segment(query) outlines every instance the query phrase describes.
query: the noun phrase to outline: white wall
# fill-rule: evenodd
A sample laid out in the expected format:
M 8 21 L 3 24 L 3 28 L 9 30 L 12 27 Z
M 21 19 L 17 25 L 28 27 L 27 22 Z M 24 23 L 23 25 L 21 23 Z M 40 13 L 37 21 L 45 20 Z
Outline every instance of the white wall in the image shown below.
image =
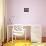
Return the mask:
M 46 27 L 46 0 L 9 0 L 7 1 L 8 3 L 7 4 L 8 8 L 7 6 L 8 10 L 8 18 L 7 16 L 8 20 L 8 24 L 11 24 L 9 18 L 8 19 L 9 15 L 11 20 L 12 20 L 12 23 L 17 24 L 38 24 L 42 25 L 42 27 Z M 30 13 L 29 15 L 25 15 L 24 10 L 24 8 L 29 8 L 30 10 L 29 14 Z M 43 36 L 46 36 L 46 32 L 45 34 L 46 30 L 43 28 Z M 14 19 L 14 20 L 13 21 L 13 19 Z

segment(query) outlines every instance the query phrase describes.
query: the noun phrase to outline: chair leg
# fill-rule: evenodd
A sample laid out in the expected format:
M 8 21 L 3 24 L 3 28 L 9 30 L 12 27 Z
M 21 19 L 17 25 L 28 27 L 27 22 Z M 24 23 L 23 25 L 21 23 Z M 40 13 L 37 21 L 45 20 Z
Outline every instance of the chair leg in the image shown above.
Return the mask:
M 15 37 L 15 43 L 16 41 L 16 35 Z
M 25 43 L 26 41 L 26 30 L 25 32 Z
M 12 34 L 12 44 L 13 42 L 13 32 Z

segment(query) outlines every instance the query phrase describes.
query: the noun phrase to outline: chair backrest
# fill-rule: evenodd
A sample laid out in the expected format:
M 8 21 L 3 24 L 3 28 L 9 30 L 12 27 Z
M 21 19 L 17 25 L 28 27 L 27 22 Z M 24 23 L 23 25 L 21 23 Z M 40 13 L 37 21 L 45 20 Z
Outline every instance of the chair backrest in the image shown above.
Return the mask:
M 18 36 L 23 36 L 25 31 L 24 32 L 23 26 L 19 25 L 14 25 L 13 29 L 12 32 L 13 30 L 13 35 Z

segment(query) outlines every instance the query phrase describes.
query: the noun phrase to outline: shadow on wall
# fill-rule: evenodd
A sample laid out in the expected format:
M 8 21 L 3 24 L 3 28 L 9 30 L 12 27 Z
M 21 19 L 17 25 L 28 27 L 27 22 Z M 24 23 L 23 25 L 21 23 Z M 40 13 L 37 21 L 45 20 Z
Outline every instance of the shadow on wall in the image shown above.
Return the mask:
M 4 27 L 4 42 L 7 42 L 7 27 Z

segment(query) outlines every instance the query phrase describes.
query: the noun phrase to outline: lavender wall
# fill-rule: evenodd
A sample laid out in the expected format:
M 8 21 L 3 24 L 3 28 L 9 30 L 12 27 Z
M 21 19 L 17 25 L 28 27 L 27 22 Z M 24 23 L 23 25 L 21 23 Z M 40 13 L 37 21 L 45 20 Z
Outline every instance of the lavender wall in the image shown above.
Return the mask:
M 7 19 L 8 17 L 7 21 L 8 19 L 8 24 L 12 24 L 10 23 L 15 24 L 38 24 L 42 25 L 43 37 L 46 36 L 46 0 L 7 0 L 7 17 L 8 15 Z M 29 14 L 27 16 L 24 12 L 24 8 L 29 8 L 30 10 Z M 10 18 L 10 19 L 9 20 L 9 18 Z M 14 19 L 14 20 L 13 21 L 13 19 Z

